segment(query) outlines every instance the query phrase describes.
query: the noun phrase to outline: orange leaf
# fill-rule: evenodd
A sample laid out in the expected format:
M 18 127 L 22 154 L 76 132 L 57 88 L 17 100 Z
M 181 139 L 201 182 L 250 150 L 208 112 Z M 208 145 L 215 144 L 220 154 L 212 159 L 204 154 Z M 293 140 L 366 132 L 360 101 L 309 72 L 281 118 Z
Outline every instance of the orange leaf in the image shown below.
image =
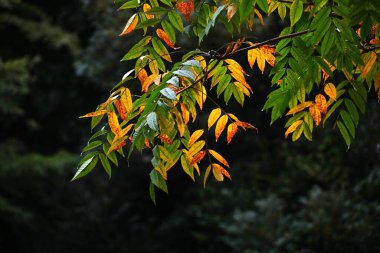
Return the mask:
M 209 116 L 208 121 L 208 129 L 210 129 L 214 124 L 220 116 L 221 114 L 221 109 L 219 108 L 215 108 L 217 109 L 212 110 Z
M 247 128 L 249 129 L 253 129 L 257 131 L 258 131 L 258 129 L 249 123 L 240 121 L 238 121 L 237 120 L 236 125 L 245 128 L 243 129 Z
M 118 120 L 117 116 L 114 112 L 110 112 L 109 114 L 108 112 L 108 121 L 111 131 L 118 137 L 120 135 L 121 129 Z
M 229 168 L 230 167 L 226 159 L 218 153 L 216 151 L 209 149 L 208 152 L 217 160 L 224 165 Z
M 219 171 L 225 176 L 231 180 L 231 176 L 230 175 L 221 165 L 214 163 L 212 165 L 213 169 L 215 169 Z
M 157 76 L 157 74 L 153 74 L 147 77 L 142 85 L 142 90 L 143 92 L 147 92 L 149 88 L 154 81 Z
M 126 110 L 125 108 L 120 100 L 115 100 L 114 102 L 118 112 L 119 112 L 119 114 L 123 120 L 126 120 L 127 117 Z
M 327 103 L 326 99 L 322 94 L 318 94 L 315 98 L 315 103 L 319 110 L 324 114 L 328 113 L 327 112 Z
M 323 80 L 324 78 L 325 82 L 328 78 L 329 76 L 329 74 L 322 69 Z M 334 67 L 336 66 L 334 66 L 328 62 L 329 61 L 324 60 L 328 65 L 331 71 L 334 72 L 336 68 Z
M 238 127 L 236 123 L 232 123 L 228 126 L 227 131 L 227 143 L 229 144 L 236 133 L 238 129 Z
M 325 85 L 324 90 L 324 91 L 329 97 L 335 101 L 337 100 L 337 93 L 336 88 L 333 83 L 329 83 Z
M 194 4 L 193 0 L 189 0 L 186 4 L 186 2 L 179 2 L 176 4 L 176 8 L 184 15 L 185 19 L 189 22 L 190 18 L 191 15 L 194 10 Z
M 196 141 L 201 137 L 199 136 L 202 136 L 204 132 L 204 130 L 203 130 L 199 129 L 201 130 L 196 130 L 190 137 L 188 143 L 188 147 L 190 148 L 195 142 Z
M 206 151 L 200 151 L 200 152 L 196 154 L 193 158 L 190 163 L 190 165 L 193 165 L 199 162 L 205 157 L 206 153 Z
M 171 144 L 173 143 L 171 139 L 168 135 L 164 134 L 160 134 L 158 137 L 161 141 L 166 143 Z
M 225 128 L 226 125 L 228 121 L 228 117 L 227 115 L 223 115 L 218 121 L 216 125 L 215 131 L 215 135 L 216 141 L 216 143 L 218 139 Z
M 107 152 L 107 155 L 116 150 L 118 150 L 126 145 L 126 141 L 124 140 L 119 140 L 112 144 Z
M 156 32 L 159 38 L 160 38 L 170 47 L 174 49 L 175 49 L 173 42 L 170 40 L 168 36 L 165 32 L 165 31 L 159 28 L 159 29 L 156 30 Z
M 291 114 L 295 115 L 294 114 L 303 110 L 313 104 L 311 103 L 313 102 L 307 101 L 305 102 L 304 102 L 300 104 L 295 107 L 291 108 L 286 115 L 291 115 Z
M 137 14 L 133 14 L 128 21 L 124 29 L 120 35 L 118 36 L 122 36 L 127 34 L 133 31 L 135 28 L 137 24 L 139 19 L 138 20 L 138 16 Z
M 139 80 L 141 85 L 143 86 L 144 83 L 148 76 L 147 71 L 144 69 L 140 69 L 138 72 L 137 76 Z
M 320 124 L 321 120 L 321 112 L 317 106 L 318 105 L 314 104 L 313 105 L 309 107 L 309 111 L 317 127 Z
M 85 115 L 78 117 L 81 118 L 85 118 L 98 116 L 103 115 L 110 112 L 109 110 L 101 110 L 93 112 L 92 112 Z
M 295 131 L 298 127 L 300 125 L 303 123 L 303 120 L 299 120 L 295 122 L 287 129 L 287 131 L 285 133 L 285 138 L 287 138 L 289 134 Z
M 263 18 L 261 14 L 258 10 L 258 9 L 255 8 L 254 10 L 256 15 L 257 15 L 258 18 L 262 26 L 265 27 L 265 24 Z

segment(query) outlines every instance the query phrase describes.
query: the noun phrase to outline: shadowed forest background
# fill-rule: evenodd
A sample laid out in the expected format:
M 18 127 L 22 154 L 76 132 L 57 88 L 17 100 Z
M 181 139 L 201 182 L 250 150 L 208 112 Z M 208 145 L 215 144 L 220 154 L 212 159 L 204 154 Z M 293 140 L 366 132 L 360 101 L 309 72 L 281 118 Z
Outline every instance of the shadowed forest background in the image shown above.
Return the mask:
M 258 134 L 251 132 L 240 134 L 228 145 L 220 145 L 231 164 L 232 182 L 218 183 L 211 179 L 204 190 L 200 179 L 195 184 L 176 167 L 169 172 L 169 195 L 158 193 L 158 205 L 154 206 L 148 194 L 150 159 L 148 154 L 134 154 L 128 166 L 127 162 L 114 169 L 111 180 L 100 167 L 83 179 L 70 183 L 80 157 L 80 153 L 90 135 L 89 120 L 79 120 L 78 116 L 91 111 L 109 95 L 109 91 L 132 66 L 119 62 L 125 52 L 139 40 L 139 35 L 117 37 L 127 20 L 126 12 L 117 12 L 111 0 L 69 0 L 65 1 L 19 0 L 0 0 L 0 162 L 0 252 L 121 252 L 234 252 L 238 253 L 321 252 L 380 252 L 380 109 L 374 94 L 370 94 L 365 116 L 361 120 L 356 139 L 348 152 L 338 132 L 319 128 L 315 133 L 313 143 L 304 140 L 296 143 L 284 139 L 283 121 L 269 127 L 269 115 L 261 110 L 270 88 L 270 82 L 258 72 L 250 71 L 248 81 L 254 89 L 253 96 L 243 109 L 237 103 L 230 103 L 227 108 L 260 129 Z M 249 35 L 260 41 L 277 35 L 283 23 L 271 18 L 264 29 L 259 28 Z M 230 36 L 221 27 L 207 37 L 202 47 L 215 50 Z M 178 42 L 185 50 L 196 43 L 183 36 Z M 140 87 L 136 82 L 135 89 L 137 93 Z M 197 124 L 205 124 L 205 117 Z

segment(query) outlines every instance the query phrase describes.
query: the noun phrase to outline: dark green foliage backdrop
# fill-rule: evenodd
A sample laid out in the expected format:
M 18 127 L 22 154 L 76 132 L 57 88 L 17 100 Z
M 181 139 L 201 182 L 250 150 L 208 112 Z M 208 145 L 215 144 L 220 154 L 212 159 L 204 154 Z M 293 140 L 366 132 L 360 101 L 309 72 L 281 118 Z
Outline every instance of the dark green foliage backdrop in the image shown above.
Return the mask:
M 232 181 L 221 184 L 211 181 L 204 191 L 200 183 L 195 185 L 182 173 L 170 172 L 169 195 L 159 194 L 156 208 L 149 199 L 147 171 L 151 165 L 146 154 L 134 156 L 129 167 L 125 163 L 115 170 L 111 181 L 100 168 L 78 182 L 70 183 L 80 151 L 88 137 L 88 122 L 76 117 L 92 110 L 92 106 L 99 103 L 98 99 L 106 97 L 109 89 L 130 67 L 118 62 L 123 53 L 135 42 L 133 37 L 118 39 L 117 35 L 126 19 L 108 0 L 51 2 L 43 1 L 1 0 L 0 5 L 0 112 L 2 120 L 0 135 L 0 252 L 27 252 L 264 252 L 379 252 L 380 248 L 380 130 L 380 109 L 374 98 L 368 104 L 366 115 L 360 126 L 356 141 L 348 152 L 340 137 L 326 132 L 316 134 L 314 142 L 300 142 L 295 144 L 284 140 L 281 122 L 269 127 L 269 117 L 260 110 L 269 88 L 265 79 L 252 72 L 255 88 L 253 98 L 244 111 L 237 105 L 231 104 L 244 120 L 253 122 L 260 130 L 259 134 L 240 135 L 224 152 L 232 163 Z M 226 35 L 219 33 L 209 36 L 206 47 L 216 48 Z M 270 37 L 280 23 L 273 19 L 270 27 L 255 34 L 261 38 Z M 187 45 L 185 37 L 178 44 Z

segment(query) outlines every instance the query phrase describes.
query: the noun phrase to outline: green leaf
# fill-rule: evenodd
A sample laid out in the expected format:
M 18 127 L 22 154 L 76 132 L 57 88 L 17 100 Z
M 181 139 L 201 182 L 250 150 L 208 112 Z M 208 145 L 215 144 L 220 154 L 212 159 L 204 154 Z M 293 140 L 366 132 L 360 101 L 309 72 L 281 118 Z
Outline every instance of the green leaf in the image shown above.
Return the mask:
M 131 0 L 133 1 L 129 1 L 123 4 L 119 9 L 120 10 L 129 9 L 136 8 L 140 6 L 141 2 L 137 0 Z
M 71 180 L 71 182 L 80 178 L 86 175 L 91 172 L 96 165 L 98 161 L 98 157 L 96 156 L 92 156 L 81 165 L 78 169 L 74 176 Z
M 344 99 L 344 100 L 346 107 L 347 108 L 356 127 L 358 126 L 359 120 L 359 114 L 354 104 L 351 99 L 348 98 Z
M 160 91 L 163 96 L 172 100 L 176 100 L 176 93 L 170 88 L 165 88 Z
M 241 0 L 240 2 L 239 11 L 240 19 L 240 23 L 244 22 L 242 21 L 247 21 L 247 18 L 251 13 L 253 9 L 254 3 L 255 5 L 255 0 Z
M 84 152 L 97 148 L 95 147 L 100 147 L 98 146 L 102 145 L 102 141 L 98 140 L 97 141 L 91 142 L 81 151 Z
M 266 0 L 257 0 L 256 2 L 260 9 L 266 13 L 268 13 L 268 1 Z
M 150 197 L 154 204 L 155 206 L 156 204 L 156 198 L 154 185 L 151 181 L 150 183 L 149 190 Z
M 152 19 L 147 19 L 137 24 L 136 29 L 146 28 L 152 26 L 154 26 L 160 23 L 163 20 L 156 18 L 150 18 Z
M 182 167 L 185 172 L 185 173 L 189 175 L 193 181 L 195 181 L 194 174 L 194 170 L 193 166 L 190 165 L 185 155 L 182 155 L 181 158 L 181 163 Z
M 344 100 L 340 100 L 336 101 L 333 105 L 328 111 L 324 119 L 323 124 L 327 121 L 327 120 L 332 114 L 341 104 L 343 101 Z
M 157 114 L 155 112 L 151 112 L 151 113 L 147 115 L 147 123 L 150 128 L 155 131 L 159 130 L 158 129 Z
M 160 173 L 153 169 L 150 174 L 151 183 L 152 183 L 157 187 L 166 193 L 168 193 L 167 185 L 165 180 L 164 179 L 161 175 Z
M 350 116 L 347 112 L 348 111 L 342 110 L 340 113 L 341 119 L 342 117 L 343 122 L 351 135 L 354 139 L 355 135 L 355 127 L 353 122 Z
M 171 62 L 171 58 L 169 53 L 167 49 L 161 41 L 156 38 L 153 38 L 152 41 L 152 45 L 154 49 L 158 54 L 159 55 L 164 59 L 170 62 Z
M 161 24 L 163 29 L 168 36 L 170 40 L 173 44 L 176 44 L 176 36 L 175 31 L 173 27 L 168 21 L 164 20 Z
M 290 18 L 291 26 L 293 26 L 298 22 L 302 15 L 303 11 L 303 4 L 302 0 L 294 0 L 290 7 Z
M 349 148 L 351 144 L 351 140 L 346 128 L 345 127 L 343 123 L 341 121 L 337 121 L 337 125 L 339 129 L 341 134 L 345 141 L 348 148 Z
M 175 11 L 173 10 L 168 13 L 168 16 L 169 20 L 174 27 L 180 32 L 184 32 L 184 28 L 182 19 L 180 15 Z
M 146 14 L 153 15 L 159 15 L 166 14 L 169 10 L 165 8 L 157 6 L 156 7 L 152 7 L 150 10 L 146 11 Z
M 99 153 L 99 157 L 103 167 L 106 172 L 109 176 L 109 178 L 111 178 L 112 170 L 111 171 L 111 166 L 107 158 L 103 153 Z

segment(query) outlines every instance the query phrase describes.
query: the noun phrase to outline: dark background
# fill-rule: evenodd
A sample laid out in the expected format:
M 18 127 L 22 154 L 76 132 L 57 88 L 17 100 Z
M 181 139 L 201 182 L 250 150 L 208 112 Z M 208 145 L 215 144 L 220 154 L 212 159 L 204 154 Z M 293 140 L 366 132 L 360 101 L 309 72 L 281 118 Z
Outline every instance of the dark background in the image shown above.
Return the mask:
M 283 137 L 284 131 L 281 120 L 270 127 L 268 113 L 260 111 L 270 88 L 270 82 L 256 71 L 248 70 L 254 92 L 244 109 L 234 103 L 224 107 L 260 128 L 259 134 L 252 132 L 237 135 L 228 147 L 222 141 L 219 147 L 231 163 L 232 182 L 217 183 L 212 178 L 204 190 L 200 178 L 195 185 L 178 167 L 169 173 L 169 195 L 158 193 L 156 206 L 150 201 L 148 192 L 150 164 L 147 153 L 133 155 L 129 168 L 124 161 L 114 171 L 110 181 L 100 167 L 83 179 L 70 183 L 80 157 L 80 152 L 91 134 L 88 120 L 79 120 L 78 116 L 91 111 L 108 96 L 110 88 L 133 66 L 118 61 L 138 39 L 140 32 L 121 38 L 117 36 L 129 16 L 128 12 L 118 12 L 110 0 L 69 0 L 65 1 L 19 0 L 0 0 L 0 252 L 237 252 L 241 253 L 296 252 L 380 252 L 380 109 L 372 93 L 368 102 L 366 115 L 362 117 L 356 139 L 348 152 L 341 137 L 331 126 L 315 130 L 313 143 L 303 140 L 293 143 Z M 276 35 L 283 24 L 275 19 L 270 19 L 265 29 L 260 28 L 248 34 L 258 41 Z M 231 39 L 218 27 L 205 41 L 203 48 L 214 49 Z M 184 48 L 195 47 L 183 36 L 177 43 Z M 199 124 L 203 124 L 208 112 L 204 112 Z M 247 65 L 244 54 L 239 61 Z

